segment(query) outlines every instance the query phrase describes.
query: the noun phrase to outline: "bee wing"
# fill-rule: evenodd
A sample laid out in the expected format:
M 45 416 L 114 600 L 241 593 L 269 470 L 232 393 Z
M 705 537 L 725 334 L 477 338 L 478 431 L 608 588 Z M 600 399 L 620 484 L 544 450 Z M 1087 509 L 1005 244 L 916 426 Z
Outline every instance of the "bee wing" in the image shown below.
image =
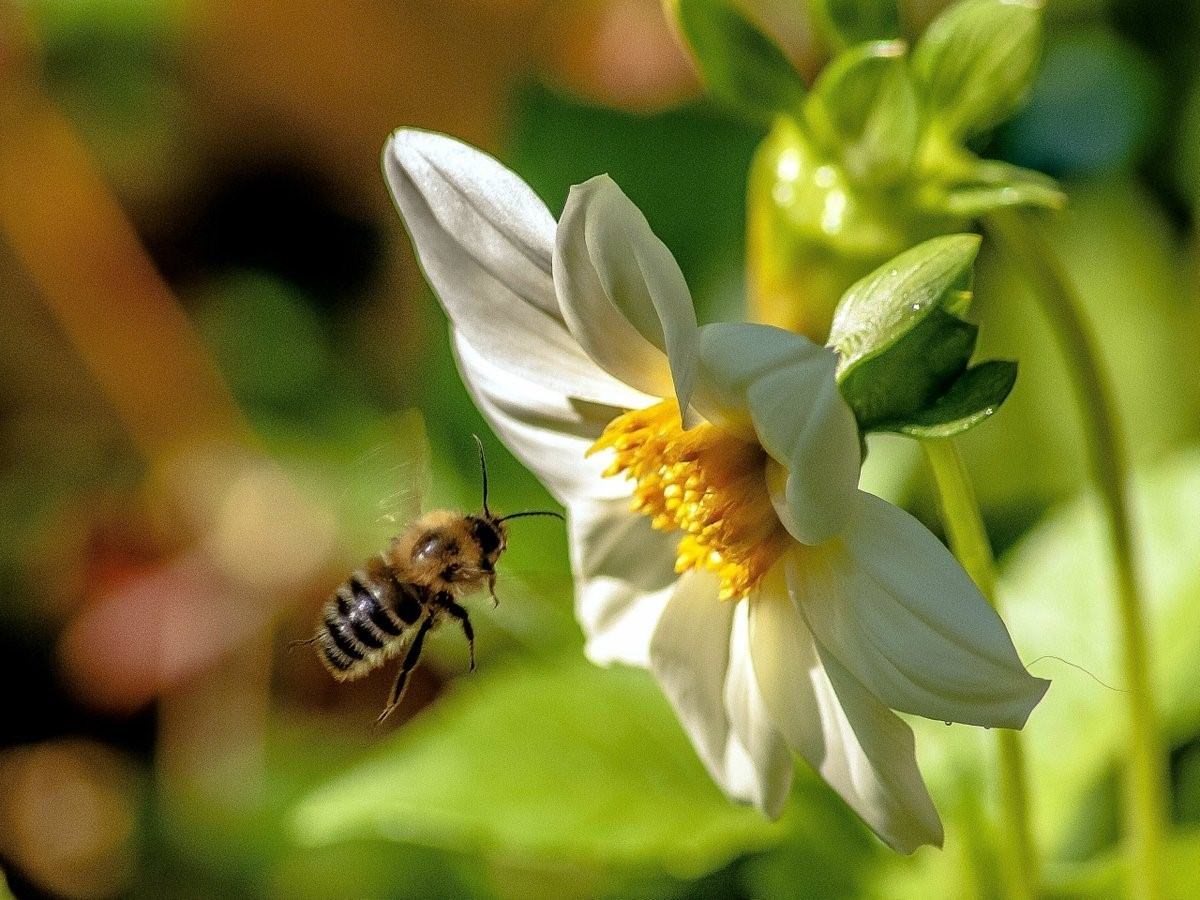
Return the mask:
M 406 463 L 392 492 L 380 501 L 381 512 L 391 516 L 395 524 L 402 525 L 419 517 L 429 497 L 432 481 L 431 456 L 430 445 L 423 415 L 419 409 L 414 407 L 406 410 L 399 417 L 397 427 L 401 441 L 399 449 Z
M 392 537 L 420 515 L 430 491 L 430 453 L 423 417 L 418 409 L 409 409 L 390 422 L 369 450 L 357 456 L 343 472 L 340 505 L 343 526 L 352 545 L 363 554 L 377 552 Z

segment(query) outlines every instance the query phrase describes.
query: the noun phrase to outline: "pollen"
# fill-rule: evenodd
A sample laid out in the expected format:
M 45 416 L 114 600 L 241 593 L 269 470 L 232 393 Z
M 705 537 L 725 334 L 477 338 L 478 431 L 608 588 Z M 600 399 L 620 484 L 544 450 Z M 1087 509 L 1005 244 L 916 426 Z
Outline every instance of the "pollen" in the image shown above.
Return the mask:
M 675 571 L 706 570 L 720 577 L 720 599 L 738 599 L 752 592 L 790 541 L 771 504 L 765 478 L 766 453 L 757 442 L 748 442 L 708 422 L 684 432 L 677 404 L 672 399 L 644 409 L 627 412 L 611 421 L 588 455 L 611 448 L 615 457 L 604 474 L 610 477 L 621 475 L 636 482 L 631 509 L 648 516 L 654 529 L 680 532 Z

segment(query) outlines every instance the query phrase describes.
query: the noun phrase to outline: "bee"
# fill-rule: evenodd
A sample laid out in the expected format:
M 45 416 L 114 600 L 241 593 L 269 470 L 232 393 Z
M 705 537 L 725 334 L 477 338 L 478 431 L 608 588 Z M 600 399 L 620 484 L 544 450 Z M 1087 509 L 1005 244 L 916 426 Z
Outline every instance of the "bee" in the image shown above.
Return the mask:
M 421 516 L 335 589 L 324 605 L 316 633 L 308 640 L 293 642 L 293 646 L 315 644 L 320 660 L 337 681 L 356 680 L 402 654 L 400 667 L 387 703 L 376 722 L 381 723 L 397 708 L 404 695 L 410 675 L 419 662 L 427 634 L 448 619 L 458 623 L 468 643 L 471 672 L 475 670 L 474 632 L 468 611 L 458 601 L 466 595 L 485 587 L 496 607 L 496 563 L 507 547 L 507 521 L 528 516 L 551 516 L 562 519 L 558 512 L 535 510 L 497 516 L 488 504 L 488 474 L 482 443 L 476 435 L 482 478 L 482 513 L 466 515 L 448 510 L 434 510 Z

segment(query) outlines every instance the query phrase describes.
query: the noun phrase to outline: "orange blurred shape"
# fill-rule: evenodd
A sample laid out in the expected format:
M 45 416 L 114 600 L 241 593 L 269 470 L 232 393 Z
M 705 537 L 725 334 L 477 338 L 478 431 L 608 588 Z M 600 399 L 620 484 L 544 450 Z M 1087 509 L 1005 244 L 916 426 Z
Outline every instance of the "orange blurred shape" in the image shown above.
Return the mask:
M 202 552 L 232 585 L 290 596 L 303 588 L 328 562 L 335 546 L 337 523 L 331 511 L 319 502 L 311 490 L 270 460 L 255 452 L 231 446 L 212 445 L 192 447 L 162 462 L 155 480 L 171 509 L 172 518 L 186 524 Z
M 390 202 L 379 175 L 379 154 L 389 132 L 404 123 L 443 131 L 483 146 L 494 145 L 503 122 L 511 79 L 529 65 L 531 20 L 539 3 L 492 0 L 208 0 L 188 6 L 191 38 L 183 47 L 203 105 L 201 115 L 211 122 L 213 147 L 226 154 L 247 149 L 267 154 L 280 152 L 311 158 L 365 206 L 390 216 Z M 236 132 L 240 139 L 232 145 L 227 134 Z
M 566 88 L 594 102 L 642 111 L 658 110 L 696 96 L 699 91 L 699 85 L 690 63 L 671 31 L 658 0 L 609 0 L 603 3 L 575 4 L 552 4 L 547 13 L 547 65 Z
M 267 625 L 271 608 L 252 596 L 236 596 L 212 564 L 195 552 L 132 577 L 119 588 L 84 608 L 70 623 L 60 638 L 60 656 L 66 679 L 80 699 L 97 708 L 117 712 L 134 712 L 165 690 L 203 671 L 217 658 L 238 646 L 246 636 Z
M 100 744 L 82 740 L 61 740 L 11 749 L 0 755 L 0 851 L 23 875 L 47 893 L 68 898 L 102 898 L 118 895 L 130 886 L 135 870 L 136 776 L 130 763 L 115 751 Z
M 194 440 L 246 435 L 246 427 L 205 348 L 200 343 L 184 313 L 146 255 L 137 236 L 97 172 L 73 128 L 36 90 L 24 84 L 0 86 L 0 229 L 82 359 L 139 446 L 150 457 Z
M 335 517 L 299 490 L 293 481 L 270 462 L 244 450 L 212 448 L 188 452 L 164 467 L 157 480 L 170 499 L 174 522 L 184 522 L 196 539 L 190 551 L 169 561 L 136 568 L 133 575 L 83 608 L 66 628 L 60 643 L 61 660 L 70 684 L 85 703 L 109 710 L 131 711 L 207 668 L 266 629 L 283 604 L 305 595 L 317 574 L 327 568 L 335 543 Z

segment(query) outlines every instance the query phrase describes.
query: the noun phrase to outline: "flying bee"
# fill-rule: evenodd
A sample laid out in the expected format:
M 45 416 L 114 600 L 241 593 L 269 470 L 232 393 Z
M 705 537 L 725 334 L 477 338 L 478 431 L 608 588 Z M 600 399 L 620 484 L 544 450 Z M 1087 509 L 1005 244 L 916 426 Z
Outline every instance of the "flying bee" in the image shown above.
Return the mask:
M 448 618 L 459 624 L 468 643 L 471 672 L 475 669 L 474 632 L 467 609 L 457 601 L 466 595 L 485 587 L 495 604 L 496 563 L 507 547 L 507 521 L 528 516 L 562 517 L 558 512 L 534 510 L 498 516 L 489 509 L 487 468 L 481 440 L 476 435 L 482 478 L 482 513 L 465 515 L 447 510 L 434 510 L 421 516 L 390 542 L 389 547 L 353 572 L 326 601 L 315 636 L 293 645 L 316 644 L 319 658 L 337 681 L 356 680 L 403 653 L 402 661 L 388 701 L 376 723 L 382 723 L 400 704 L 412 671 L 418 664 L 427 634 Z

